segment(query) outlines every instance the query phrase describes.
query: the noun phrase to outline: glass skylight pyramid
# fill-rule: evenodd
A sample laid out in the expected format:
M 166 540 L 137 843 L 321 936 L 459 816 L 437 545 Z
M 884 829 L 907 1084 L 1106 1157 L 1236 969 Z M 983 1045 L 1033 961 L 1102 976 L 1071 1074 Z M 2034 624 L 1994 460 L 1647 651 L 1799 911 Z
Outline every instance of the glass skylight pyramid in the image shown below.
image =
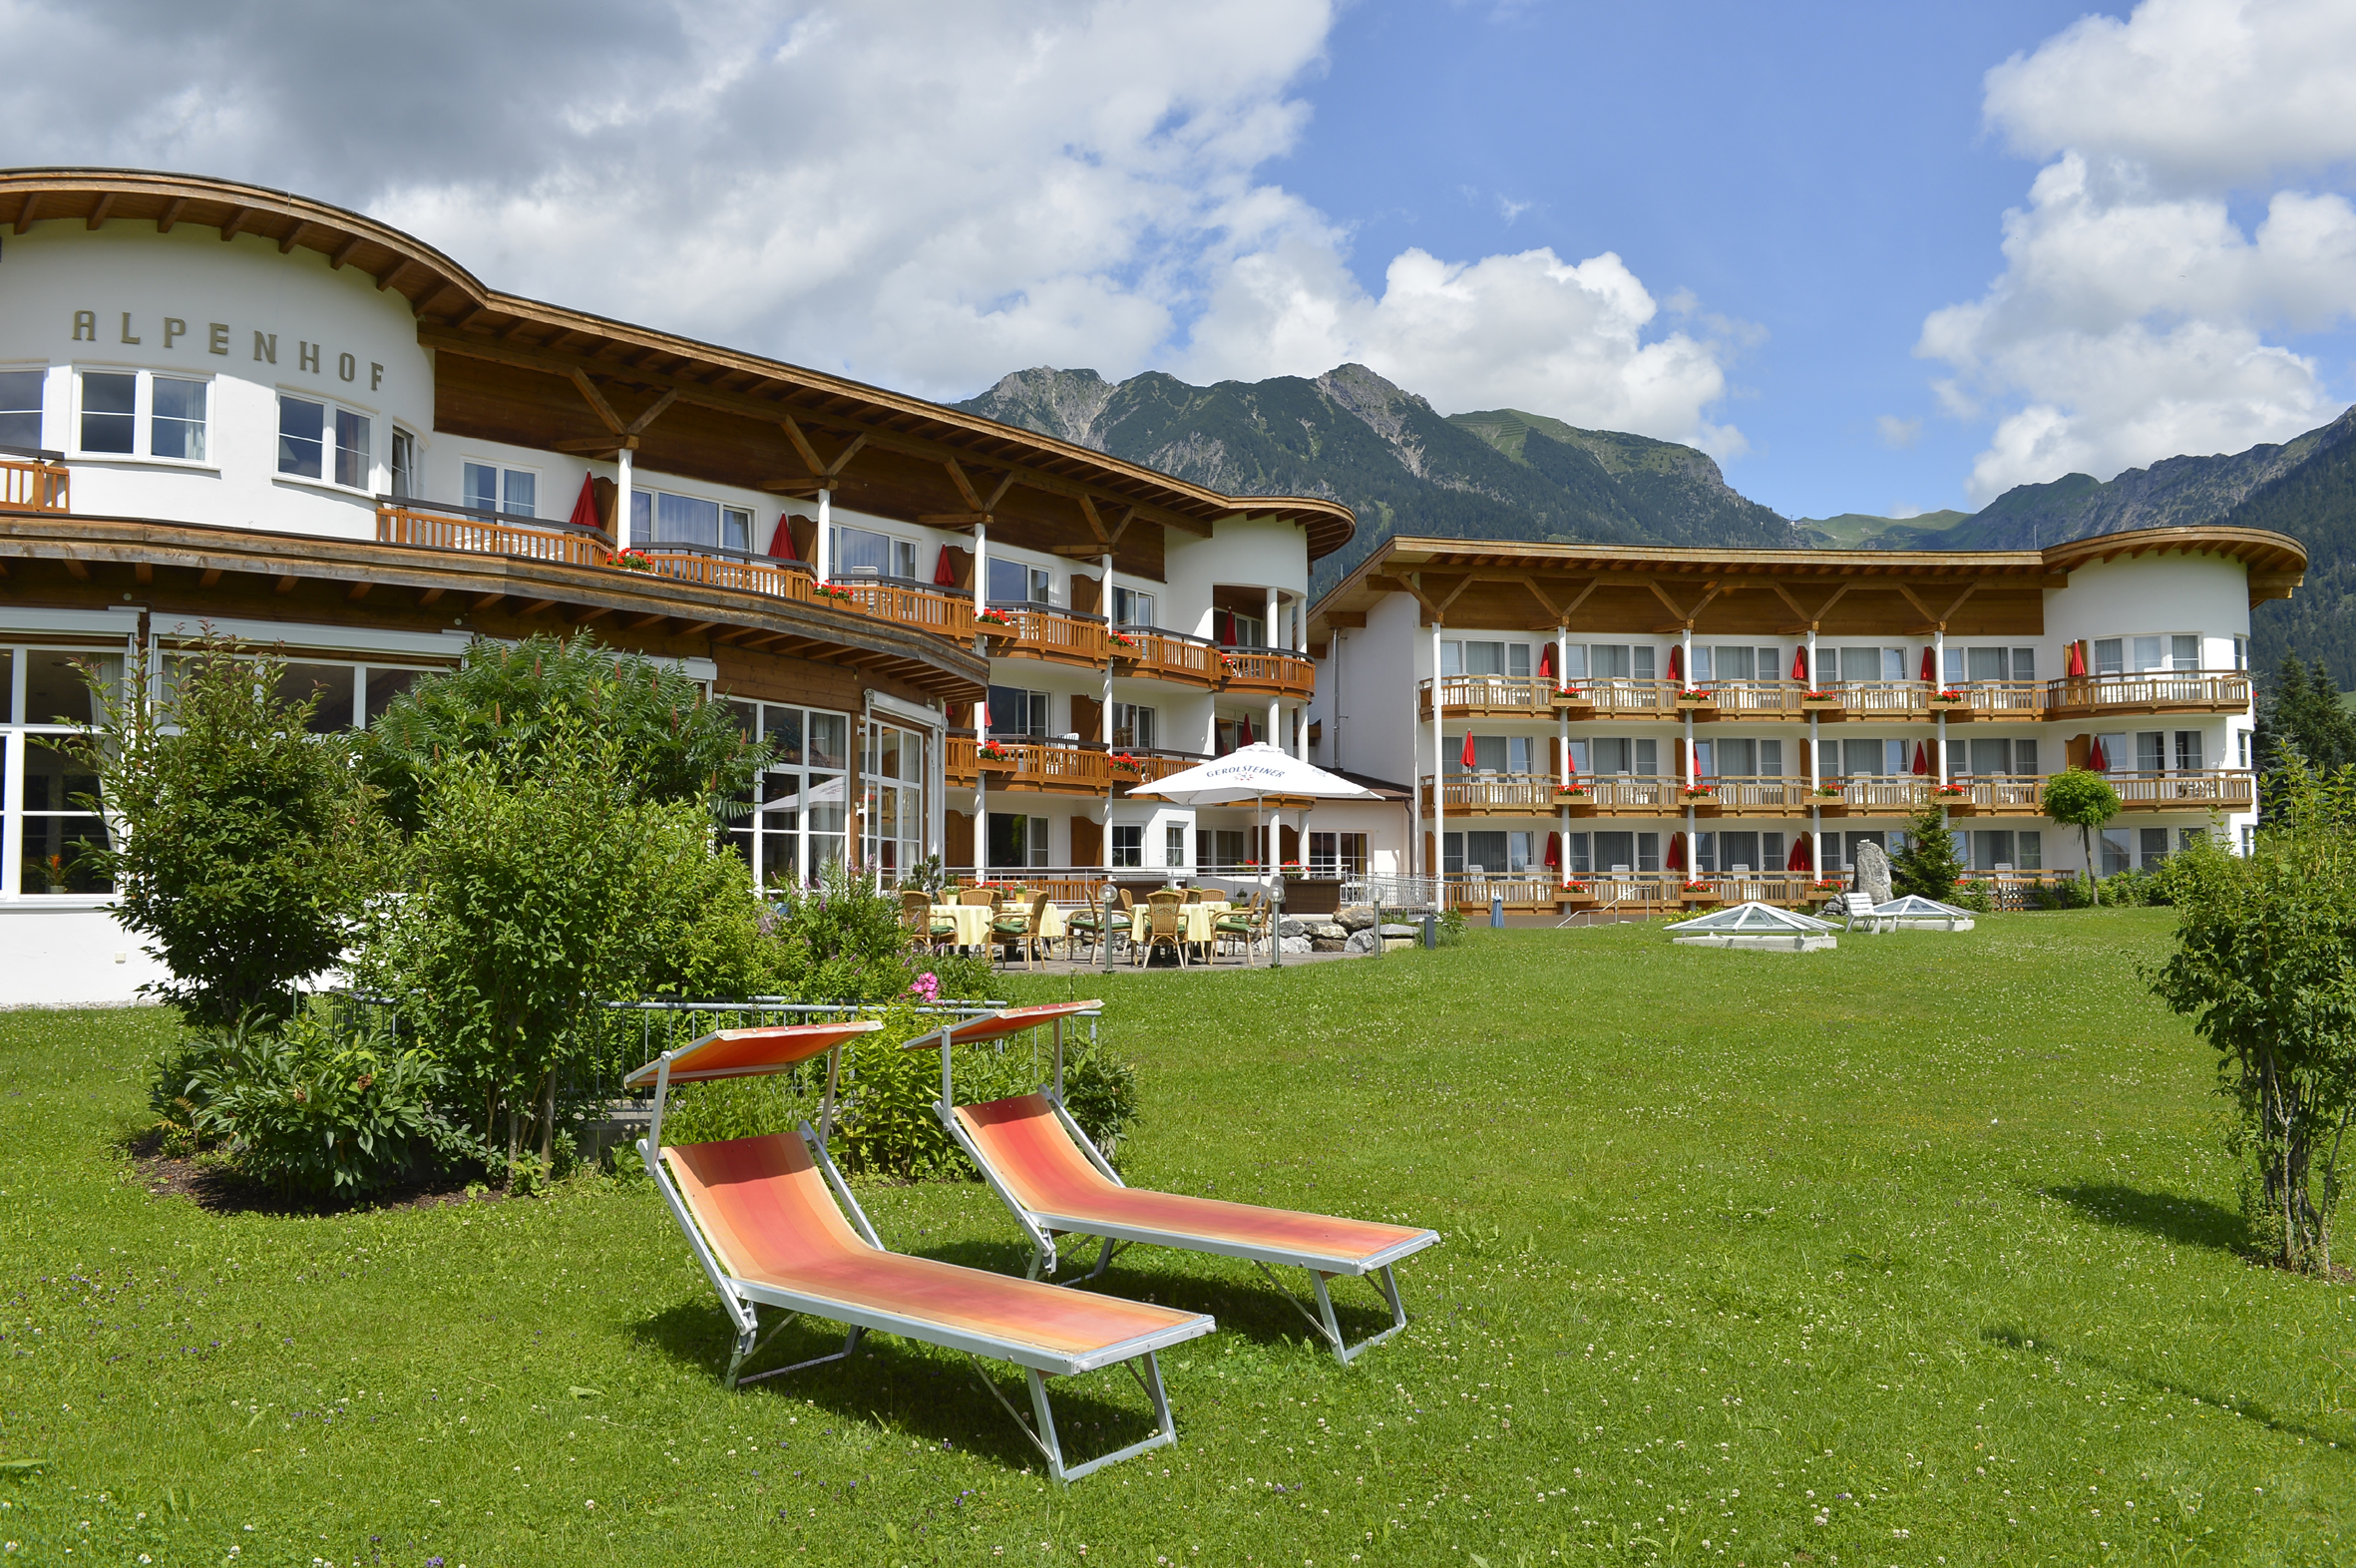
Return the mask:
M 1746 901 L 1693 919 L 1669 925 L 1666 929 L 1672 933 L 1767 936 L 1791 936 L 1836 931 L 1837 926 L 1813 917 L 1756 901 Z
M 1887 917 L 1929 919 L 1971 918 L 1971 912 L 1924 897 L 1909 894 L 1876 906 L 1873 912 L 1876 916 Z

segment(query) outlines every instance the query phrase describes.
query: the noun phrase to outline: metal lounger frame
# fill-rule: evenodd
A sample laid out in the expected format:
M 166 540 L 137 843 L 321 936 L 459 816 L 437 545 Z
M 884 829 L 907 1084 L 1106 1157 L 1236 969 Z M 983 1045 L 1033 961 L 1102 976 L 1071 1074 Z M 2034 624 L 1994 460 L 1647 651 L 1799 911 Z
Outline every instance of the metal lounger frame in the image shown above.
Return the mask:
M 1324 1339 L 1344 1366 L 1404 1330 L 1407 1321 L 1393 1271 L 1395 1263 L 1437 1242 L 1436 1236 L 1416 1236 L 1365 1259 L 1344 1259 L 1254 1247 L 1195 1236 L 1049 1214 L 1028 1208 L 1010 1189 L 956 1116 L 951 1063 L 954 1023 L 938 1031 L 942 1046 L 942 1093 L 935 1106 L 936 1114 L 1025 1233 L 1034 1248 L 1028 1278 L 1054 1277 L 1060 1257 L 1058 1237 L 1071 1234 L 1101 1241 L 1098 1261 L 1075 1285 L 1102 1276 L 1119 1246 L 1146 1244 L 1232 1257 L 1253 1263 L 1289 1305 Z M 1378 1275 L 1377 1288 L 1391 1313 L 1391 1325 L 1351 1346 L 1342 1333 L 1327 1282 L 1339 1275 Z M 1118 1187 L 1126 1185 L 1064 1107 L 1062 1092 L 1063 1018 L 1054 1019 L 1054 1078 L 1042 1093 L 1064 1131 L 1098 1172 Z M 1318 1311 L 1313 1316 L 1275 1276 L 1269 1263 L 1303 1267 L 1310 1275 Z
M 852 1357 L 870 1329 L 966 1353 L 983 1386 L 1039 1450 L 1052 1480 L 1065 1485 L 1105 1466 L 1178 1440 L 1158 1366 L 1157 1351 L 1203 1333 L 1191 1327 L 1133 1338 L 1085 1355 L 1060 1355 L 1032 1346 L 734 1277 L 725 1270 L 660 1158 L 660 1129 L 667 1091 L 669 1051 L 658 1066 L 648 1134 L 636 1144 L 643 1162 L 737 1332 L 723 1383 L 728 1389 Z M 1126 1366 L 1150 1399 L 1157 1425 L 1150 1435 L 1116 1450 L 1075 1464 L 1066 1461 L 1043 1380 L 1049 1375 L 1071 1375 L 1117 1364 Z M 748 1375 L 741 1373 L 746 1363 L 797 1316 L 805 1315 L 849 1326 L 841 1351 Z M 796 1129 L 863 1240 L 888 1252 L 827 1151 L 824 1134 L 803 1120 Z M 1027 1422 L 980 1368 L 982 1359 L 1008 1362 L 1023 1369 L 1034 1418 Z M 830 1125 L 837 1084 L 839 1052 L 831 1052 L 822 1125 Z M 785 1313 L 764 1336 L 758 1317 L 762 1305 Z

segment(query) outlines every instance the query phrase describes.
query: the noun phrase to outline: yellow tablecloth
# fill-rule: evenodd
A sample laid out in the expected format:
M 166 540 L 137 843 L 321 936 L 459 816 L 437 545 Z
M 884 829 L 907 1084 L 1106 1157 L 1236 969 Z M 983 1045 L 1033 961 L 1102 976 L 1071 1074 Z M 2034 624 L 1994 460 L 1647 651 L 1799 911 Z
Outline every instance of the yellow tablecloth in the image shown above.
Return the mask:
M 936 923 L 948 922 L 958 927 L 954 942 L 961 947 L 980 946 L 991 941 L 991 926 L 998 913 L 984 905 L 932 906 L 932 916 Z M 1066 934 L 1063 913 L 1051 903 L 1042 911 L 1041 936 L 1049 940 L 1061 941 Z
M 1189 943 L 1210 943 L 1214 938 L 1213 926 L 1216 920 L 1230 910 L 1231 906 L 1225 903 L 1203 903 L 1180 906 L 1182 940 Z M 1147 908 L 1140 906 L 1133 915 L 1131 936 L 1133 942 L 1143 944 L 1151 935 L 1150 915 Z

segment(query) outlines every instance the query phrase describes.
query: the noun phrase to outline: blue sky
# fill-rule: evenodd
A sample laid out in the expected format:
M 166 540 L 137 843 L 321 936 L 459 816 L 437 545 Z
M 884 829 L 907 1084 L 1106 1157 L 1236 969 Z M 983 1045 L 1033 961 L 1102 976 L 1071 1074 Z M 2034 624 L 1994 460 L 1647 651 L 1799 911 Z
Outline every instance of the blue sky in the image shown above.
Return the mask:
M 1449 412 L 1500 405 L 1704 446 L 1741 490 L 1791 516 L 1978 507 L 2012 485 L 2283 440 L 2336 418 L 2356 381 L 2356 6 L 2345 0 L 2146 0 L 2100 12 L 2020 0 L 1964 6 L 1259 0 L 488 0 L 411 27 L 303 0 L 11 0 L 0 8 L 0 58 L 105 61 L 106 70 L 22 74 L 0 100 L 0 164 L 111 164 L 230 176 L 350 205 L 412 230 L 502 287 L 949 400 L 1034 365 L 1247 380 L 1363 362 Z
M 2033 47 L 2085 13 L 2077 4 L 1979 4 L 1968 6 L 1819 6 L 1575 4 L 1517 6 L 1362 5 L 1342 15 L 1326 75 L 1305 89 L 1316 116 L 1298 152 L 1270 172 L 1354 228 L 1351 267 L 1373 289 L 1389 257 L 1410 244 L 1454 256 L 1549 246 L 1568 258 L 1616 250 L 1659 296 L 1690 289 L 1704 309 L 1763 329 L 1733 357 L 1728 415 L 1752 446 L 1727 466 L 1738 488 L 1788 515 L 1969 506 L 1962 483 L 1986 430 L 1941 417 L 1914 347 L 1930 309 L 1978 294 L 2001 269 L 1999 215 L 2022 198 L 2032 167 L 1982 131 L 1981 78 L 1989 66 Z M 1895 451 L 1876 434 L 1877 415 L 1923 421 L 1912 449 Z

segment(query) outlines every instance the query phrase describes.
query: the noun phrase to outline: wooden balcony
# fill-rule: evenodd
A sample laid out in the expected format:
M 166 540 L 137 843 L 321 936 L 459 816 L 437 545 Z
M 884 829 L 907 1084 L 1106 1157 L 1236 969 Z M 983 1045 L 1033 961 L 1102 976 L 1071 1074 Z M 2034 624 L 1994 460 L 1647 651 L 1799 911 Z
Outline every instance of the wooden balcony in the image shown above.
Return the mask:
M 0 457 L 0 509 L 62 514 L 70 512 L 70 472 L 62 460 L 14 449 Z
M 1806 685 L 1793 681 L 1727 681 L 1715 683 L 1708 688 L 1716 699 L 1716 717 L 1722 721 L 1797 720 L 1806 717 L 1803 707 Z
M 1140 677 L 1176 682 L 1206 690 L 1217 690 L 1228 676 L 1218 648 L 1209 641 L 1151 627 L 1122 627 L 1123 633 L 1140 645 L 1132 666 L 1121 671 Z M 1124 656 L 1123 666 L 1132 662 Z
M 1551 718 L 1554 714 L 1553 696 L 1558 684 L 1551 679 L 1495 676 L 1446 676 L 1439 681 L 1445 718 Z M 1433 681 L 1428 679 L 1419 682 L 1420 713 L 1427 720 L 1431 715 Z
M 825 597 L 868 616 L 940 635 L 957 642 L 969 643 L 974 635 L 974 611 L 971 597 L 898 583 L 862 582 L 856 579 L 831 585 Z M 801 597 L 819 596 L 814 583 L 806 578 L 793 591 Z
M 1822 721 L 1856 720 L 1883 721 L 1925 719 L 1932 717 L 1931 700 L 1939 688 L 1918 680 L 1914 681 L 1843 682 L 1823 688 L 1829 703 L 1810 703 L 1802 696 L 1803 716 L 1811 712 Z
M 1231 693 L 1308 700 L 1314 690 L 1314 664 L 1308 658 L 1281 649 L 1232 647 L 1221 650 L 1227 667 L 1225 690 Z
M 2059 720 L 2159 714 L 2229 714 L 2247 711 L 2252 697 L 2249 676 L 2242 672 L 2153 671 L 2134 674 L 2069 677 L 2046 683 L 2044 717 Z
M 1076 666 L 1102 669 L 1110 650 L 1105 621 L 1066 614 L 1036 603 L 992 603 L 990 607 L 1006 617 L 1012 628 L 1012 637 L 991 636 L 988 651 L 995 657 L 1023 657 Z
M 797 571 L 785 564 L 747 557 L 719 556 L 654 547 L 634 550 L 629 555 L 645 560 L 653 576 L 709 587 L 728 588 L 803 601 L 815 598 L 814 584 L 806 569 Z
M 1006 790 L 1101 797 L 1109 790 L 1117 798 L 1139 784 L 1154 782 L 1207 760 L 1193 755 L 1108 751 L 1100 745 L 997 736 L 994 743 L 1010 755 L 1010 762 L 987 767 L 986 788 L 991 792 Z M 950 734 L 945 762 L 948 784 L 974 788 L 982 774 L 975 735 Z M 1113 755 L 1131 755 L 1138 766 L 1134 772 L 1113 765 Z
M 2046 779 L 2037 775 L 1960 775 L 1953 781 L 1968 792 L 1963 796 L 1947 802 L 1951 816 L 2043 816 L 2042 794 Z
M 1555 793 L 1557 781 L 1552 774 L 1462 774 L 1446 778 L 1444 804 L 1448 818 L 1486 816 L 1554 818 L 1568 810 L 1572 816 L 1666 816 L 1683 814 L 1682 781 L 1673 777 L 1635 775 L 1579 776 L 1576 782 L 1586 793 L 1576 798 L 1558 798 Z M 1433 780 L 1427 775 L 1420 779 L 1422 815 L 1431 816 Z
M 2046 710 L 2046 683 L 2031 681 L 1982 681 L 1946 688 L 1957 691 L 1964 700 L 1958 705 L 1946 706 L 1933 701 L 1931 711 L 1935 717 L 1943 711 L 1950 721 L 1991 721 L 2038 722 L 2050 717 Z
M 378 543 L 408 545 L 467 554 L 498 556 L 579 566 L 609 566 L 613 555 L 598 532 L 556 523 L 535 523 L 506 516 L 458 509 L 438 509 L 415 503 L 380 502 L 377 514 Z
M 2103 775 L 2120 798 L 2123 811 L 2167 812 L 2248 811 L 2255 807 L 2254 773 L 2242 770 L 2213 769 L 2176 772 L 2113 772 Z

